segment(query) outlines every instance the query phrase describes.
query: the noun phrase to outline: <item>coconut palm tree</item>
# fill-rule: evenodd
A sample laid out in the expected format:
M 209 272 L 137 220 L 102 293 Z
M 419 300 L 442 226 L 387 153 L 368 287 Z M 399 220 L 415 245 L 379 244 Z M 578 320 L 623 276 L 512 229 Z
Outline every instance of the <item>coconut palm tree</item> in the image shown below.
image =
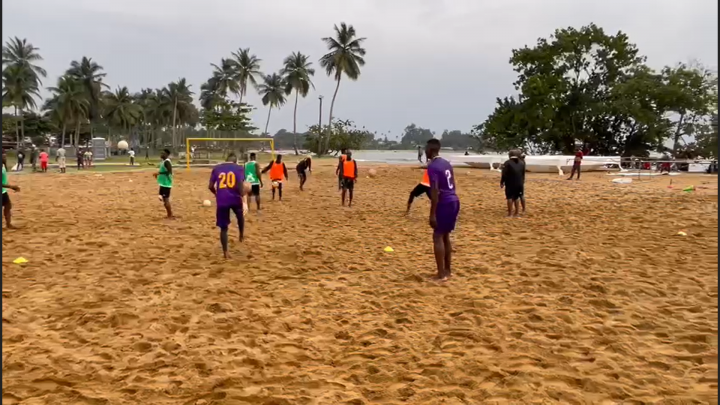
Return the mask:
M 235 64 L 236 72 L 235 77 L 239 87 L 239 103 L 242 104 L 243 97 L 246 95 L 248 82 L 255 86 L 257 86 L 257 77 L 262 77 L 262 73 L 260 71 L 260 62 L 263 61 L 255 56 L 257 55 L 250 54 L 250 48 L 240 49 L 232 54 L 235 59 Z
M 16 135 L 18 148 L 20 147 L 25 134 L 24 129 L 24 111 L 37 106 L 35 99 L 40 99 L 40 97 L 37 79 L 31 70 L 21 64 L 9 65 L 4 68 L 2 72 L 3 105 L 13 106 L 15 109 L 15 114 L 18 118 L 16 122 Z
M 87 98 L 90 104 L 88 117 L 91 124 L 91 135 L 93 132 L 93 123 L 100 119 L 101 96 L 103 88 L 109 88 L 109 86 L 101 81 L 107 75 L 102 72 L 104 68 L 88 57 L 84 57 L 79 61 L 71 61 L 71 67 L 67 70 L 66 74 L 78 80 L 83 86 L 85 90 Z
M 295 100 L 293 120 L 293 137 L 295 154 L 298 155 L 297 136 L 297 108 L 299 95 L 306 97 L 311 87 L 315 88 L 310 78 L 316 72 L 311 66 L 313 62 L 309 62 L 309 57 L 299 52 L 294 52 L 284 60 L 284 66 L 282 72 L 286 85 L 285 89 L 287 96 L 295 90 Z
M 130 93 L 127 87 L 119 87 L 115 92 L 104 92 L 103 96 L 104 112 L 103 116 L 107 120 L 109 128 L 114 124 L 118 124 L 123 130 L 129 133 L 131 127 L 139 123 L 142 116 L 142 107 L 136 103 L 134 98 Z
M 267 120 L 264 133 L 267 134 L 270 120 L 270 116 L 273 106 L 278 108 L 285 104 L 286 100 L 285 94 L 285 82 L 283 76 L 277 73 L 271 74 L 263 77 L 263 83 L 257 86 L 259 94 L 262 96 L 262 104 L 269 107 Z
M 42 84 L 41 79 L 47 77 L 47 72 L 42 68 L 33 63 L 44 60 L 38 52 L 39 48 L 35 47 L 25 39 L 21 39 L 15 37 L 6 42 L 2 49 L 2 62 L 3 68 L 10 66 L 14 66 L 21 67 L 31 72 L 31 76 L 36 80 L 38 87 Z
M 229 93 L 240 95 L 240 84 L 237 79 L 237 64 L 235 60 L 222 58 L 220 65 L 211 64 L 215 69 L 212 76 L 217 92 L 225 97 Z
M 192 103 L 192 97 L 193 93 L 185 78 L 181 78 L 176 82 L 169 83 L 167 87 L 161 90 L 161 102 L 165 110 L 170 112 L 172 119 L 172 143 L 174 149 L 177 145 L 176 129 L 179 122 L 184 122 L 191 111 Z
M 90 104 L 86 96 L 85 90 L 81 83 L 72 77 L 68 76 L 62 76 L 58 79 L 57 86 L 47 88 L 53 95 L 46 103 L 44 109 L 51 110 L 55 118 L 61 125 L 62 129 L 61 142 L 61 146 L 65 146 L 65 138 L 68 124 L 75 120 L 79 122 L 85 117 L 87 117 Z
M 328 129 L 332 125 L 334 105 L 343 74 L 352 80 L 357 80 L 360 74 L 360 67 L 365 66 L 365 61 L 363 57 L 367 52 L 361 45 L 367 38 L 357 38 L 356 31 L 352 25 L 347 25 L 343 22 L 339 27 L 335 24 L 334 29 L 335 33 L 334 37 L 329 37 L 321 38 L 328 48 L 329 52 L 320 58 L 320 66 L 325 69 L 328 76 L 334 75 L 337 84 L 332 99 L 329 112 Z M 325 151 L 329 144 L 329 135 L 325 141 Z

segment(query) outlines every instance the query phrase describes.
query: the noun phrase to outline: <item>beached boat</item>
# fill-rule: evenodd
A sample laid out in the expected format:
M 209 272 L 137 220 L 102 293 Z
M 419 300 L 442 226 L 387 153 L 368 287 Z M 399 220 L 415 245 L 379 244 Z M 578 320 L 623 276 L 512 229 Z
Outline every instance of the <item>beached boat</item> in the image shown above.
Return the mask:
M 569 172 L 572 168 L 574 160 L 574 156 L 566 155 L 544 155 L 540 156 L 526 156 L 525 160 L 527 172 L 544 173 L 560 173 Z M 499 170 L 500 166 L 508 159 L 507 155 L 454 155 L 449 157 L 450 162 L 456 166 L 467 166 L 484 169 Z M 602 157 L 604 156 L 587 156 L 583 158 L 582 171 L 599 171 L 604 170 L 611 165 L 619 165 L 621 160 L 620 156 Z

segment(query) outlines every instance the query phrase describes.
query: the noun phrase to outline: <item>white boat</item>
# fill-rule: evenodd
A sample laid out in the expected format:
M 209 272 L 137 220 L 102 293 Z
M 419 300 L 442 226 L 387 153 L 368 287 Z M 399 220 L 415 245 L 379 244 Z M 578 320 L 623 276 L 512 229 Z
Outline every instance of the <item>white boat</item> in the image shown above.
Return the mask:
M 540 156 L 526 156 L 525 160 L 527 172 L 544 173 L 557 173 L 561 175 L 571 170 L 574 162 L 574 156 L 568 155 L 544 155 Z M 467 166 L 484 169 L 496 170 L 500 170 L 501 165 L 508 159 L 507 155 L 455 155 L 449 157 L 450 162 L 456 166 Z M 612 156 L 608 157 L 598 156 L 587 156 L 583 158 L 582 167 L 582 171 L 584 172 L 605 170 L 608 165 L 619 165 L 621 161 L 620 156 Z

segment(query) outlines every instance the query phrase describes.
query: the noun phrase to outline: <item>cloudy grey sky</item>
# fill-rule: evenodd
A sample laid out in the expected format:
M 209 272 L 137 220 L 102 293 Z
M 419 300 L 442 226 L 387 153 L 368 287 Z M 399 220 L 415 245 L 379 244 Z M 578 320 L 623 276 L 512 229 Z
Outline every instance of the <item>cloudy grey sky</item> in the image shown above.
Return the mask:
M 343 81 L 334 112 L 337 117 L 350 119 L 370 129 L 397 137 L 409 122 L 440 132 L 445 129 L 469 130 L 472 125 L 482 122 L 493 109 L 495 97 L 511 94 L 514 74 L 508 62 L 512 49 L 534 44 L 538 37 L 548 37 L 556 28 L 595 23 L 612 33 L 622 29 L 648 58 L 649 65 L 657 67 L 697 58 L 710 67 L 717 67 L 717 0 L 384 0 L 2 0 L 2 40 L 15 36 L 26 38 L 41 50 L 49 76 L 44 85 L 50 86 L 72 61 L 87 55 L 105 67 L 108 83 L 113 87 L 126 84 L 133 92 L 146 87 L 158 87 L 185 76 L 196 91 L 212 72 L 211 65 L 241 47 L 248 47 L 263 60 L 262 69 L 268 73 L 280 69 L 283 58 L 295 50 L 310 55 L 318 70 L 314 82 L 317 89 L 298 104 L 299 130 L 304 130 L 318 119 L 318 95 L 325 96 L 323 114 L 326 118 L 334 84 L 316 64 L 325 49 L 320 37 L 331 35 L 333 24 L 344 21 L 355 26 L 360 36 L 366 37 L 367 63 L 358 82 Z M 273 113 L 269 132 L 283 128 L 292 129 L 292 103 Z M 263 128 L 267 111 L 254 93 L 248 100 L 257 107 L 253 117 L 257 127 Z

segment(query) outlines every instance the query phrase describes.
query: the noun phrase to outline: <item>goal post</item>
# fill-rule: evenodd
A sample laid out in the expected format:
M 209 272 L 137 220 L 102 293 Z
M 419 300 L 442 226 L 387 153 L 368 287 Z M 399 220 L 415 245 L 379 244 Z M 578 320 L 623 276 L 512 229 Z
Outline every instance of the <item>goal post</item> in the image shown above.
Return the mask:
M 272 138 L 186 138 L 186 153 L 185 157 L 186 163 L 186 169 L 190 169 L 191 159 L 191 143 L 196 142 L 264 142 L 268 142 L 270 146 L 270 152 L 273 159 L 275 158 L 274 139 Z

